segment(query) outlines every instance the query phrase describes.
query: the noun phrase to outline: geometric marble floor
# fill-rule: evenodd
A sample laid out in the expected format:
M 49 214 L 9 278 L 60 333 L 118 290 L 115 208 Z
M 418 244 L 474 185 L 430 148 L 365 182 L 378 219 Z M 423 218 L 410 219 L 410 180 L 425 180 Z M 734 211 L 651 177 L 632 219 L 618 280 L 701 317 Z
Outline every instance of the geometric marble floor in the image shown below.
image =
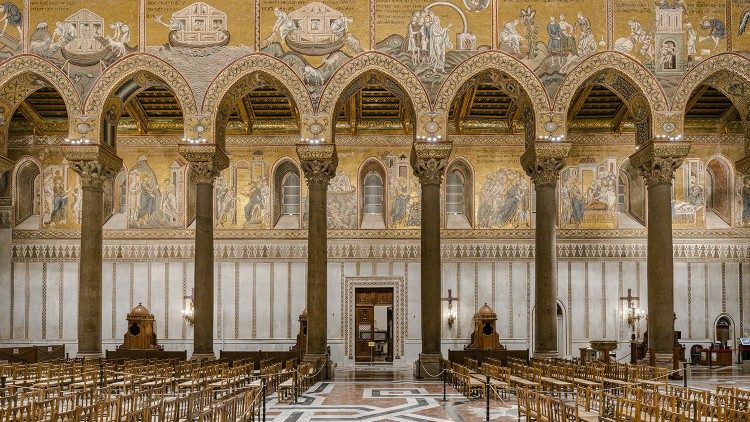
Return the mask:
M 289 401 L 279 402 L 273 397 L 267 402 L 267 420 L 282 422 L 329 421 L 427 421 L 434 422 L 463 421 L 470 422 L 486 420 L 486 405 L 484 399 L 470 400 L 459 393 L 449 385 L 446 391 L 446 401 L 443 401 L 443 382 L 424 382 L 412 379 L 411 371 L 406 369 L 372 368 L 356 368 L 337 369 L 334 379 L 317 383 L 299 396 L 296 404 Z M 690 387 L 714 390 L 717 384 L 735 386 L 750 389 L 750 374 L 744 374 L 739 366 L 711 370 L 703 367 L 692 367 L 689 383 Z M 515 397 L 511 395 L 507 400 L 490 400 L 490 421 L 517 421 L 517 409 Z M 682 381 L 674 383 L 681 385 Z
M 486 405 L 483 399 L 470 400 L 460 394 L 449 385 L 446 391 L 446 402 L 443 401 L 443 382 L 425 382 L 413 380 L 409 370 L 384 371 L 383 368 L 376 370 L 366 368 L 362 369 L 338 369 L 333 380 L 319 382 L 298 397 L 297 403 L 286 401 L 280 403 L 274 398 L 269 401 L 267 407 L 267 421 L 299 422 L 308 421 L 428 421 L 432 422 L 465 421 L 469 422 L 485 420 Z M 511 398 L 510 403 L 495 400 L 491 401 L 491 421 L 516 421 L 515 404 Z

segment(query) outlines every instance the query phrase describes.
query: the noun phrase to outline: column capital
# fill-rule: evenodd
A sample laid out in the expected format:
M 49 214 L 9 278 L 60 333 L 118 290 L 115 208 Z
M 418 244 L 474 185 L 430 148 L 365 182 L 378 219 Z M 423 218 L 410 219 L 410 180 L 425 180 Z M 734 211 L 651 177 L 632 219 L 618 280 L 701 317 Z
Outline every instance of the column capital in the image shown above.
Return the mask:
M 528 176 L 530 176 L 535 186 L 556 186 L 560 171 L 563 167 L 565 158 L 569 155 L 571 144 L 567 142 L 559 142 L 537 141 L 532 144 L 524 153 L 521 157 L 521 164 Z
M 440 185 L 448 163 L 448 160 L 452 151 L 452 142 L 441 141 L 439 142 L 414 142 L 411 153 L 411 164 L 415 176 L 419 178 L 422 185 Z
M 645 145 L 629 157 L 631 166 L 638 171 L 644 178 L 648 187 L 664 183 L 671 184 L 674 176 L 674 171 L 681 165 L 684 158 L 689 153 L 691 145 L 685 141 L 659 142 L 653 141 Z
M 307 181 L 308 186 L 319 183 L 327 186 L 331 178 L 335 176 L 338 160 L 335 144 L 297 144 L 296 148 L 301 164 L 302 169 Z
M 180 153 L 190 164 L 190 170 L 195 177 L 196 183 L 202 183 L 213 184 L 214 179 L 219 176 L 220 172 L 229 166 L 229 158 L 220 146 L 213 144 L 181 144 L 177 147 Z
M 101 189 L 103 183 L 106 179 L 114 177 L 122 168 L 122 159 L 115 153 L 113 149 L 103 145 L 91 144 L 85 145 L 73 145 L 64 147 L 64 156 L 71 164 L 72 169 L 79 174 L 83 188 L 91 187 Z

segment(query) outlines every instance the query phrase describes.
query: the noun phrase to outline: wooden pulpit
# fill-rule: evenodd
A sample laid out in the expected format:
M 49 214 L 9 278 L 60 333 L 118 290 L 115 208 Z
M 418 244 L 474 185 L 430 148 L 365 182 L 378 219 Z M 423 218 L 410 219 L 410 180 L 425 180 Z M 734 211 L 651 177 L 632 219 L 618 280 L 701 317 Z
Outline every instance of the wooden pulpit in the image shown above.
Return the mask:
M 155 317 L 140 303 L 127 315 L 128 329 L 124 336 L 124 343 L 117 350 L 163 350 L 163 346 L 158 345 L 154 327 Z
M 485 302 L 484 306 L 477 311 L 474 316 L 474 330 L 471 336 L 471 343 L 464 349 L 469 350 L 503 350 L 506 348 L 500 342 L 499 334 L 496 329 L 497 315 Z

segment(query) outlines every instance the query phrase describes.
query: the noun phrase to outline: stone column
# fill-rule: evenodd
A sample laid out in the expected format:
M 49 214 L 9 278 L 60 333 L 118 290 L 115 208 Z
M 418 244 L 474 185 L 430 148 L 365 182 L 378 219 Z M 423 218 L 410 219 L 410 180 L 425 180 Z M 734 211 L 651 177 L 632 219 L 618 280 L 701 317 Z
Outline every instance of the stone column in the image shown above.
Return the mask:
M 0 194 L 0 291 L 2 295 L 7 295 L 10 293 L 12 256 L 12 242 L 13 204 L 11 196 L 11 180 L 14 163 L 0 155 L 0 176 L 7 174 L 6 185 L 4 190 Z M 10 322 L 6 312 L 2 313 L 5 322 L 0 324 L 0 333 L 5 336 L 9 336 L 11 331 Z
M 102 239 L 103 213 L 103 184 L 106 179 L 114 177 L 122 166 L 122 161 L 113 150 L 104 146 L 92 145 L 90 146 L 69 147 L 64 156 L 72 163 L 72 167 L 80 176 L 82 187 L 82 197 L 81 240 L 79 264 L 78 313 L 77 331 L 78 335 L 78 357 L 91 358 L 102 357 Z
M 630 157 L 631 166 L 639 171 L 644 177 L 648 192 L 647 219 L 647 247 L 648 337 L 649 347 L 655 351 L 657 363 L 664 364 L 671 362 L 674 348 L 674 310 L 673 251 L 672 222 L 672 195 L 671 190 L 675 171 L 689 151 L 690 144 L 683 142 L 650 142 Z
M 213 144 L 206 144 L 200 145 L 180 145 L 180 153 L 190 164 L 190 169 L 196 183 L 196 214 L 193 306 L 194 306 L 194 341 L 193 359 L 215 358 L 213 346 L 214 320 L 214 253 L 213 230 L 214 226 L 213 209 L 214 198 L 213 185 L 215 179 L 229 164 L 229 159 L 220 147 Z
M 556 241 L 557 200 L 556 191 L 559 173 L 570 150 L 570 144 L 559 142 L 536 142 L 521 156 L 521 162 L 526 172 L 531 178 L 536 190 L 535 255 L 535 297 L 533 353 L 535 357 L 547 358 L 558 356 L 557 333 L 557 286 Z
M 297 144 L 297 151 L 308 186 L 308 253 L 306 286 L 307 290 L 307 301 L 306 305 L 308 321 L 306 360 L 310 361 L 326 355 L 327 349 L 327 190 L 330 179 L 334 176 L 338 164 L 335 144 Z
M 410 160 L 415 175 L 419 178 L 421 185 L 421 241 L 420 262 L 421 284 L 421 325 L 422 347 L 420 358 L 421 367 L 418 372 L 422 378 L 432 378 L 440 373 L 442 315 L 441 314 L 441 259 L 440 236 L 440 187 L 452 148 L 451 142 L 414 142 Z

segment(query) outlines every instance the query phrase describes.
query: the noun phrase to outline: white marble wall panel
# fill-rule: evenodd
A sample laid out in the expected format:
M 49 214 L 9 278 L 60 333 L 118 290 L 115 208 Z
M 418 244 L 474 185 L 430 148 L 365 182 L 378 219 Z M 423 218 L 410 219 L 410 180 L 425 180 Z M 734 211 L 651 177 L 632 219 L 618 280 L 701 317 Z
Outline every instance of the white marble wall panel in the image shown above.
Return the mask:
M 216 349 L 286 349 L 294 343 L 299 329 L 298 318 L 305 306 L 305 261 L 267 260 L 217 261 L 215 287 L 217 316 Z M 460 260 L 443 258 L 441 297 L 446 297 L 449 288 L 459 301 L 453 303 L 458 319 L 451 330 L 447 325 L 447 302 L 441 302 L 440 320 L 430 321 L 441 325 L 445 349 L 464 347 L 473 331 L 472 316 L 486 301 L 498 314 L 498 328 L 503 343 L 512 348 L 527 348 L 534 300 L 533 260 Z M 617 356 L 625 356 L 631 331 L 625 320 L 626 307 L 621 298 L 629 289 L 640 298 L 639 307 L 647 311 L 646 262 L 595 259 L 558 261 L 558 298 L 564 309 L 567 335 L 565 355 L 574 355 L 592 339 L 619 339 L 622 343 Z M 102 328 L 105 347 L 113 348 L 121 343 L 126 327 L 125 315 L 141 301 L 155 315 L 158 340 L 169 350 L 191 350 L 192 326 L 182 318 L 183 296 L 192 294 L 193 262 L 155 260 L 148 262 L 111 261 L 103 263 L 103 307 Z M 4 344 L 46 344 L 66 343 L 68 353 L 75 355 L 77 307 L 78 265 L 73 261 L 17 259 L 13 264 L 13 279 L 0 286 L 7 305 L 1 310 L 0 331 Z M 683 342 L 693 344 L 714 339 L 714 321 L 725 312 L 734 322 L 737 335 L 750 335 L 750 312 L 741 304 L 750 302 L 750 263 L 735 262 L 675 262 L 675 291 L 676 329 L 683 332 Z M 352 276 L 406 277 L 407 292 L 404 361 L 417 355 L 420 348 L 420 263 L 415 260 L 333 260 L 329 260 L 328 314 L 329 337 L 334 355 L 343 360 L 344 354 L 341 307 L 343 280 Z M 642 320 L 638 331 L 642 334 L 647 325 Z

